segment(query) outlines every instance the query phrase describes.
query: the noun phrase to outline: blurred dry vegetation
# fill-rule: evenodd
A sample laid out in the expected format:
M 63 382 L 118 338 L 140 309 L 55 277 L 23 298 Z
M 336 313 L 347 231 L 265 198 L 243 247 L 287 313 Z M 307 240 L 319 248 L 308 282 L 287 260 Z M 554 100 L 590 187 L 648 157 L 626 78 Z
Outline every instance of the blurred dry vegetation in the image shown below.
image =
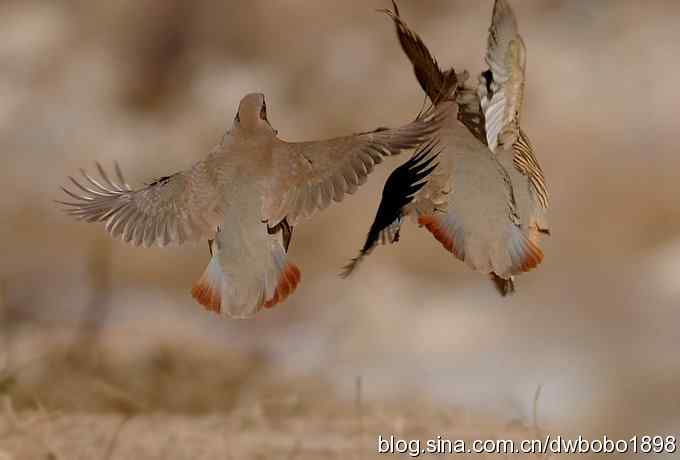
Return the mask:
M 108 167 L 116 159 L 134 185 L 187 167 L 215 145 L 230 124 L 241 96 L 254 90 L 266 93 L 272 123 L 287 140 L 323 138 L 409 121 L 424 100 L 386 19 L 373 11 L 388 0 L 312 1 L 123 0 L 114 2 L 5 0 L 0 3 L 0 185 L 0 395 L 4 405 L 0 425 L 0 458 L 337 458 L 373 456 L 376 433 L 410 436 L 524 436 L 531 431 L 532 395 L 541 383 L 540 417 L 553 432 L 623 435 L 680 431 L 680 308 L 680 157 L 677 146 L 680 100 L 677 91 L 680 2 L 669 0 L 512 0 L 528 50 L 528 83 L 523 122 L 531 137 L 551 188 L 553 236 L 545 244 L 546 260 L 538 270 L 519 278 L 517 295 L 500 300 L 487 281 L 451 258 L 428 234 L 407 223 L 399 246 L 379 249 L 348 282 L 337 277 L 338 269 L 356 252 L 372 218 L 385 177 L 403 158 L 387 161 L 354 196 L 297 228 L 290 253 L 303 272 L 303 283 L 289 302 L 250 321 L 232 322 L 210 315 L 191 300 L 188 290 L 208 262 L 207 244 L 167 250 L 133 248 L 108 239 L 101 227 L 70 221 L 53 203 L 68 176 L 99 161 Z M 444 65 L 479 72 L 492 0 L 401 0 L 402 13 Z

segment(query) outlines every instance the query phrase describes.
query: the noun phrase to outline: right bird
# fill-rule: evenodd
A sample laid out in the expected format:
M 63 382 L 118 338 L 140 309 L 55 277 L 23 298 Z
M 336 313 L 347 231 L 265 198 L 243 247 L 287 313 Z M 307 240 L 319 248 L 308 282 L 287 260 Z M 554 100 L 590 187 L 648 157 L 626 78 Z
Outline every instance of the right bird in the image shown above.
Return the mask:
M 548 206 L 548 193 L 544 177 L 526 133 L 519 127 L 525 80 L 526 48 L 519 33 L 515 15 L 506 0 L 495 0 L 485 59 L 489 69 L 481 73 L 477 85 L 469 85 L 467 72 L 456 73 L 453 69 L 442 71 L 422 40 L 401 18 L 397 4 L 392 0 L 394 10 L 381 10 L 393 19 L 401 47 L 411 62 L 418 82 L 431 101 L 450 114 L 435 136 L 439 139 L 437 164 L 432 166 L 431 148 L 422 148 L 407 162 L 395 170 L 386 182 L 378 211 L 360 254 L 343 269 L 342 277 L 348 277 L 363 258 L 379 243 L 398 241 L 400 226 L 404 218 L 410 215 L 429 231 L 449 251 L 474 270 L 488 275 L 502 296 L 514 292 L 514 275 L 531 270 L 541 263 L 544 257 L 539 245 L 540 236 L 549 234 L 546 213 Z

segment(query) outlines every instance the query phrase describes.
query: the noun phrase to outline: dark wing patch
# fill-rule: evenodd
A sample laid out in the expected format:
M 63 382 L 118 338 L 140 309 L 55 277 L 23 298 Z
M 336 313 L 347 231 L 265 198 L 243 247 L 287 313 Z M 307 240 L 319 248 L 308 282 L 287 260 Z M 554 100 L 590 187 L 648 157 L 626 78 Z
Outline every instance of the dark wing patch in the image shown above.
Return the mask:
M 147 184 L 147 186 L 166 185 L 175 174 L 174 174 L 170 176 L 164 176 L 157 179 L 152 182 Z
M 480 106 L 479 101 L 476 97 L 472 100 L 466 101 L 464 102 L 459 99 L 458 106 L 459 104 L 458 119 L 483 145 L 488 145 L 485 123 L 485 118 Z
M 373 130 L 356 133 L 355 135 L 359 136 L 364 135 L 378 133 L 389 130 L 391 128 L 385 127 L 379 127 Z
M 484 80 L 487 92 L 490 99 L 492 98 L 494 93 L 491 85 L 493 81 L 493 74 L 490 70 L 486 70 L 481 73 L 481 76 Z
M 396 2 L 392 0 L 394 11 L 387 9 L 378 10 L 388 15 L 393 21 L 395 25 L 398 39 L 404 52 L 412 63 L 416 77 L 420 85 L 433 103 L 438 103 L 450 92 L 449 88 L 454 88 L 457 84 L 457 77 L 453 69 L 442 71 L 437 62 L 431 54 L 429 50 L 422 40 L 416 33 L 409 29 L 405 22 L 401 19 Z
M 288 222 L 285 218 L 272 228 L 267 225 L 268 234 L 273 235 L 279 232 L 282 232 L 283 245 L 286 252 L 288 252 L 288 248 L 291 240 L 293 231 L 293 228 Z
M 465 125 L 468 129 L 482 144 L 487 145 L 486 124 L 484 113 L 477 93 L 477 89 L 464 84 L 462 84 L 457 88 L 456 99 L 459 108 L 458 113 L 458 120 Z M 487 72 L 483 72 L 481 78 L 488 78 Z M 485 80 L 487 85 L 490 84 L 490 80 Z
M 404 207 L 412 202 L 416 193 L 428 183 L 426 179 L 438 164 L 431 164 L 440 153 L 431 154 L 437 143 L 432 141 L 422 146 L 412 158 L 393 171 L 387 180 L 383 189 L 382 197 L 379 207 L 364 244 L 357 257 L 351 260 L 343 269 L 341 275 L 344 279 L 349 276 L 363 258 L 371 252 L 381 239 L 381 234 L 393 226 L 398 226 L 403 216 Z M 382 238 L 392 243 L 398 241 L 399 233 L 398 227 L 388 238 Z

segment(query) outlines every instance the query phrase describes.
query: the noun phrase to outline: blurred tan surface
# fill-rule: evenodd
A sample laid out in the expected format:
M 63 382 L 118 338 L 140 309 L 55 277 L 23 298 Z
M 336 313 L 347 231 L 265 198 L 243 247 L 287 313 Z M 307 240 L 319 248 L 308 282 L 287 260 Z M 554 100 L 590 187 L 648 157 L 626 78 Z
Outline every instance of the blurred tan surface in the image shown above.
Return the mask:
M 538 270 L 518 278 L 516 296 L 500 300 L 486 278 L 473 273 L 446 253 L 431 236 L 408 222 L 398 246 L 378 248 L 351 280 L 339 279 L 338 270 L 358 249 L 372 219 L 385 178 L 406 156 L 384 162 L 357 194 L 295 229 L 290 255 L 304 272 L 301 287 L 285 304 L 250 321 L 228 321 L 204 312 L 188 292 L 208 261 L 208 244 L 169 249 L 136 249 L 108 239 L 102 227 L 69 220 L 51 200 L 61 198 L 58 187 L 79 169 L 118 161 L 133 185 L 185 168 L 215 145 L 231 122 L 241 95 L 255 90 L 266 94 L 272 124 L 286 140 L 330 137 L 411 120 L 424 100 L 387 19 L 373 11 L 387 1 L 310 2 L 299 0 L 240 2 L 123 1 L 108 2 L 3 1 L 0 5 L 0 188 L 0 259 L 3 390 L 21 411 L 42 403 L 48 411 L 127 411 L 98 398 L 94 380 L 124 393 L 138 411 L 229 412 L 261 399 L 272 382 L 280 383 L 281 396 L 306 397 L 298 387 L 299 378 L 326 387 L 337 404 L 354 399 L 356 377 L 361 376 L 365 401 L 391 401 L 392 407 L 423 398 L 501 421 L 528 419 L 535 387 L 542 384 L 541 415 L 551 427 L 579 432 L 632 434 L 680 431 L 680 308 L 680 189 L 677 138 L 680 108 L 677 86 L 680 3 L 673 1 L 512 0 L 528 50 L 528 83 L 523 121 L 550 185 L 552 235 L 545 243 L 546 260 Z M 442 65 L 480 72 L 492 1 L 401 1 L 402 14 L 423 37 Z M 188 367 L 171 379 L 153 359 L 176 349 L 187 353 Z M 186 392 L 195 373 L 210 375 L 210 392 Z M 200 358 L 209 350 L 210 357 L 223 356 L 224 367 L 205 369 Z M 57 342 L 65 351 L 57 359 L 46 355 Z M 444 430 L 434 417 L 427 430 L 437 433 Z M 105 354 L 84 357 L 68 348 Z
M 401 435 L 393 439 L 419 440 L 423 449 L 428 439 L 435 439 L 427 429 L 435 422 L 448 433 L 445 439 L 462 440 L 471 445 L 480 435 L 489 440 L 501 435 L 518 443 L 532 432 L 525 427 L 517 425 L 501 425 L 481 419 L 471 420 L 454 411 L 412 409 L 396 411 L 380 407 L 372 407 L 370 419 L 338 406 L 271 414 L 266 406 L 257 406 L 247 410 L 234 411 L 228 415 L 220 414 L 184 415 L 161 413 L 131 417 L 113 414 L 73 414 L 49 417 L 39 413 L 30 413 L 15 426 L 0 423 L 0 429 L 11 430 L 16 433 L 6 448 L 19 458 L 118 459 L 160 458 L 167 459 L 241 459 L 245 458 L 322 459 L 401 457 L 411 458 L 406 454 L 396 455 L 377 455 L 378 434 L 387 428 L 393 433 L 397 432 Z M 536 458 L 535 455 L 502 455 L 502 458 Z M 478 454 L 475 458 L 492 458 L 501 456 Z M 414 449 L 414 443 L 402 449 Z M 0 447 L 0 458 L 4 458 Z

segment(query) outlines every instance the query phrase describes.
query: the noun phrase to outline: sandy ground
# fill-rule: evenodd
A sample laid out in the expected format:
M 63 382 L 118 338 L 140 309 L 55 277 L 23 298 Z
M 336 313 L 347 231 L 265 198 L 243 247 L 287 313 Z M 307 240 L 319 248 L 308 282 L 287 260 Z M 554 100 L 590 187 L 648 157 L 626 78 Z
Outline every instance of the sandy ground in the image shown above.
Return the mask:
M 14 349 L 38 358 L 29 360 L 16 353 L 13 360 L 0 367 L 0 459 L 264 459 L 372 458 L 376 456 L 378 434 L 403 439 L 435 439 L 439 435 L 446 439 L 516 439 L 533 438 L 542 433 L 541 412 L 536 396 L 533 413 L 519 418 L 496 412 L 482 413 L 435 401 L 427 394 L 414 392 L 407 398 L 379 397 L 366 390 L 373 386 L 360 377 L 346 376 L 354 382 L 353 395 L 344 398 L 336 390 L 337 385 L 318 374 L 284 378 L 267 356 L 231 354 L 208 342 L 184 342 L 183 346 L 154 343 L 138 344 L 130 337 L 109 341 L 78 339 L 63 331 L 38 337 L 28 332 L 16 338 Z
M 426 409 L 407 411 L 381 410 L 371 409 L 368 415 L 359 410 L 348 411 L 339 404 L 335 409 L 322 414 L 268 415 L 265 408 L 257 406 L 227 414 L 199 415 L 171 415 L 159 413 L 150 415 L 92 414 L 66 414 L 22 413 L 14 425 L 7 416 L 0 424 L 0 459 L 211 459 L 300 459 L 341 458 L 346 459 L 382 457 L 377 452 L 377 436 L 393 434 L 406 439 L 437 437 L 427 429 L 435 424 L 441 428 L 436 432 L 451 439 L 501 438 L 518 440 L 530 436 L 530 430 L 518 424 L 500 425 L 464 416 L 453 411 Z M 475 458 L 488 458 L 480 454 Z

